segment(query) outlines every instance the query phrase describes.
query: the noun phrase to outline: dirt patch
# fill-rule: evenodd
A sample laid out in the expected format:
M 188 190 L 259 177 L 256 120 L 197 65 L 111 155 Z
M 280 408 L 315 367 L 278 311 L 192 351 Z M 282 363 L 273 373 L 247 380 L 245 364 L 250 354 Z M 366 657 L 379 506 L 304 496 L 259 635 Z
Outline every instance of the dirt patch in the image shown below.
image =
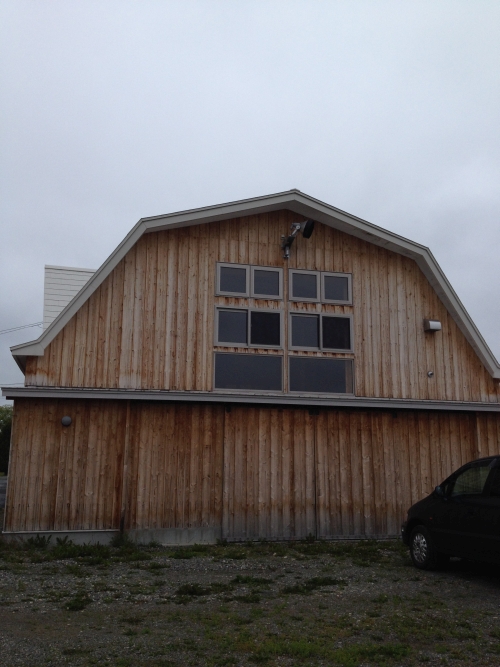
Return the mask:
M 125 541 L 112 547 L 96 546 L 79 547 L 68 543 L 53 544 L 33 539 L 30 544 L 15 546 L 3 545 L 0 551 L 0 623 L 2 665 L 112 665 L 118 667 L 168 667 L 190 665 L 341 665 L 347 667 L 375 665 L 496 665 L 500 664 L 500 577 L 497 569 L 455 560 L 442 572 L 422 573 L 412 567 L 405 548 L 400 542 L 305 542 L 285 544 L 260 543 L 176 548 L 138 547 Z

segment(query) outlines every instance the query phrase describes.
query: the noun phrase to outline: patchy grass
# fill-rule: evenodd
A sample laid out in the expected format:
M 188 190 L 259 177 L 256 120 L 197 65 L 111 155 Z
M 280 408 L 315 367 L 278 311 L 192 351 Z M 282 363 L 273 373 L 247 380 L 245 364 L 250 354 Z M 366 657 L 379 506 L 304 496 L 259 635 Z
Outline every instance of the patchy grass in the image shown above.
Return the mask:
M 412 568 L 405 548 L 399 542 L 324 542 L 311 539 L 291 544 L 260 542 L 162 548 L 155 544 L 139 546 L 124 536 L 109 545 L 74 545 L 68 540 L 34 540 L 30 543 L 0 544 L 0 621 L 6 641 L 3 650 L 4 663 L 33 667 L 45 664 L 123 667 L 177 667 L 193 665 L 250 667 L 254 665 L 282 666 L 409 667 L 443 665 L 497 667 L 500 655 L 499 575 L 496 569 L 454 561 L 446 571 L 422 574 Z

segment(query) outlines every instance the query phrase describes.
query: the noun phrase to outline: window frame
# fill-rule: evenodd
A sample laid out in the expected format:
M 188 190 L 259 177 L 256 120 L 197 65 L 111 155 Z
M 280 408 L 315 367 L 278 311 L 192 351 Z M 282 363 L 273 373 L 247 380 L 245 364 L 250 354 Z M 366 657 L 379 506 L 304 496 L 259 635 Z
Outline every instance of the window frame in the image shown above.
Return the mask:
M 264 266 L 256 265 L 250 265 L 250 297 L 252 298 L 268 300 L 283 300 L 283 268 L 277 267 Z M 254 288 L 254 275 L 256 270 L 260 270 L 277 272 L 279 276 L 279 296 L 271 295 L 265 295 L 257 293 Z
M 321 272 L 321 284 L 320 288 L 321 292 L 321 302 L 329 304 L 352 305 L 352 273 L 330 272 Z M 325 277 L 340 277 L 347 278 L 348 282 L 348 300 L 330 300 L 325 297 Z
M 315 313 L 304 311 L 289 311 L 288 329 L 289 333 L 289 340 L 288 349 L 292 350 L 315 351 L 350 354 L 354 353 L 354 343 L 353 314 L 320 313 Z M 323 328 L 322 323 L 323 317 L 332 317 L 348 319 L 350 320 L 350 348 L 325 348 L 323 344 Z M 319 317 L 319 347 L 309 347 L 293 345 L 292 316 L 300 316 L 315 317 Z
M 287 367 L 288 374 L 287 381 L 288 379 L 287 393 L 294 395 L 305 395 L 303 396 L 311 395 L 334 396 L 342 397 L 343 396 L 355 396 L 355 361 L 353 358 L 335 357 L 322 357 L 306 355 L 302 355 L 289 355 Z M 307 392 L 292 390 L 291 387 L 291 380 L 290 363 L 293 358 L 302 358 L 320 360 L 333 360 L 349 362 L 351 367 L 351 374 L 352 392 L 335 392 L 313 391 L 307 391 Z
M 245 349 L 284 349 L 284 312 L 282 309 L 262 308 L 247 306 L 226 306 L 218 304 L 214 306 L 215 312 L 215 316 L 214 345 L 218 347 L 239 347 Z M 251 343 L 251 312 L 263 312 L 276 313 L 280 315 L 280 345 L 264 345 Z M 247 344 L 239 343 L 220 342 L 219 337 L 219 324 L 218 311 L 222 310 L 241 311 L 247 311 Z
M 289 268 L 289 301 L 298 302 L 317 303 L 321 302 L 321 271 L 316 271 L 301 269 L 293 269 Z M 317 279 L 317 294 L 316 298 L 294 297 L 293 294 L 293 274 L 299 274 L 316 275 Z
M 212 381 L 213 391 L 234 394 L 248 394 L 255 395 L 256 393 L 261 394 L 267 394 L 272 395 L 285 393 L 285 388 L 284 375 L 285 365 L 284 361 L 285 355 L 281 354 L 249 353 L 218 351 L 216 349 L 213 353 L 213 362 Z M 234 389 L 218 388 L 215 383 L 216 365 L 216 355 L 218 354 L 222 355 L 233 354 L 262 357 L 266 356 L 281 359 L 281 390 L 252 389 Z
M 231 263 L 225 262 L 216 262 L 216 296 L 230 296 L 244 298 L 248 298 L 250 294 L 250 265 L 246 264 Z M 221 268 L 227 268 L 234 268 L 245 269 L 246 273 L 246 293 L 238 292 L 221 291 L 220 286 Z

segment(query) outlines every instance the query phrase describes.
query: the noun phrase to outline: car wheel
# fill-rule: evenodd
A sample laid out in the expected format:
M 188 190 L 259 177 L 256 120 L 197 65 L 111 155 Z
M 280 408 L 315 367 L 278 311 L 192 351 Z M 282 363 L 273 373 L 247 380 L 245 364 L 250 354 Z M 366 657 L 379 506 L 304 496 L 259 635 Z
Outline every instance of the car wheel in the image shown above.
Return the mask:
M 413 529 L 410 538 L 410 555 L 414 566 L 420 569 L 434 569 L 445 563 L 448 558 L 435 550 L 429 531 L 423 526 L 418 526 Z

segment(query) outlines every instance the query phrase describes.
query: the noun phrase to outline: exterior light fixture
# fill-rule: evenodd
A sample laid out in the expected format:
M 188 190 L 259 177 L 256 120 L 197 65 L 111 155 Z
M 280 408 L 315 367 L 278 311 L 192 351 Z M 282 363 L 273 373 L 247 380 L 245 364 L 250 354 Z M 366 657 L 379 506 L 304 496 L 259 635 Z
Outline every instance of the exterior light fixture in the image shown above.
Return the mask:
M 437 320 L 424 319 L 424 331 L 429 332 L 433 332 L 440 331 L 442 328 L 441 322 Z
M 61 424 L 66 427 L 70 426 L 72 422 L 72 420 L 70 416 L 63 416 L 61 420 Z
M 291 233 L 288 237 L 282 236 L 281 239 L 281 247 L 283 251 L 283 257 L 288 260 L 290 256 L 290 247 L 300 231 L 305 239 L 310 238 L 313 232 L 315 223 L 313 220 L 307 220 L 301 223 L 292 223 L 291 228 Z

